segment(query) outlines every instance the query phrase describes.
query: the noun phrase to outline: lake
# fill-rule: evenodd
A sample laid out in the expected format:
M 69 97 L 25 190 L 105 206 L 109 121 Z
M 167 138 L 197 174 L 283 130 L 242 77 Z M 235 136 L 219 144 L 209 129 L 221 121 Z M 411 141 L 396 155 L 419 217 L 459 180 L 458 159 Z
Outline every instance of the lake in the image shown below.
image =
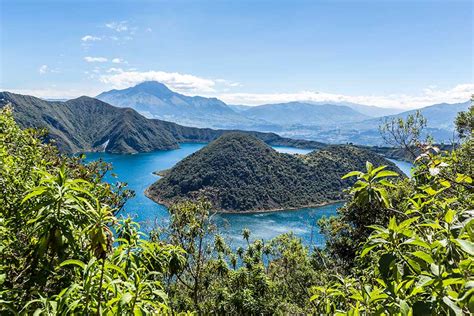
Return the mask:
M 205 143 L 182 143 L 179 149 L 166 151 L 158 151 L 131 155 L 103 153 L 88 153 L 85 161 L 92 161 L 100 159 L 112 164 L 117 178 L 113 178 L 109 173 L 105 180 L 109 182 L 121 181 L 128 183 L 128 188 L 135 191 L 136 196 L 127 202 L 121 214 L 129 214 L 144 227 L 151 227 L 156 224 L 161 225 L 166 225 L 170 219 L 167 208 L 154 202 L 146 197 L 143 193 L 145 189 L 159 178 L 153 172 L 171 168 L 182 159 L 205 146 Z M 251 232 L 251 239 L 262 238 L 268 240 L 280 234 L 291 231 L 303 240 L 305 244 L 315 244 L 321 247 L 324 243 L 324 239 L 315 223 L 323 216 L 330 216 L 336 214 L 336 209 L 343 204 L 338 203 L 321 207 L 287 211 L 251 214 L 217 214 L 215 218 L 220 230 L 234 247 L 243 244 L 241 233 L 244 228 L 249 228 Z M 312 150 L 280 146 L 273 147 L 280 152 L 304 154 Z M 398 165 L 402 162 L 393 161 Z

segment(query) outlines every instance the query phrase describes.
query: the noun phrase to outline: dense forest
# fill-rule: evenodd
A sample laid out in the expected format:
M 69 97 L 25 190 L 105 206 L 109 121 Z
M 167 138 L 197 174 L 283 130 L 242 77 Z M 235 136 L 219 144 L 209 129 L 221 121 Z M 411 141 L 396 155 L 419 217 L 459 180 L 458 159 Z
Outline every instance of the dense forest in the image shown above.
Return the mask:
M 204 200 L 180 202 L 170 208 L 171 218 L 167 228 L 153 230 L 145 235 L 131 218 L 123 218 L 117 215 L 131 194 L 121 182 L 111 186 L 102 179 L 111 167 L 100 162 L 84 164 L 82 157 L 63 156 L 53 145 L 43 143 L 45 136 L 41 131 L 20 128 L 14 120 L 11 108 L 5 106 L 0 116 L 0 314 L 64 315 L 223 314 L 253 315 L 290 314 L 462 315 L 474 313 L 474 194 L 473 173 L 474 141 L 472 137 L 474 108 L 457 116 L 456 124 L 462 143 L 451 152 L 442 151 L 416 137 L 399 139 L 401 145 L 415 145 L 422 153 L 416 157 L 412 179 L 397 177 L 383 166 L 377 167 L 367 161 L 364 170 L 352 171 L 343 177 L 355 179 L 345 204 L 336 217 L 323 219 L 319 224 L 328 241 L 324 248 L 306 247 L 293 234 L 284 234 L 270 241 L 254 240 L 250 231 L 243 230 L 246 247 L 233 249 L 226 244 L 223 236 L 213 224 L 210 203 Z M 419 136 L 417 118 L 389 122 L 388 135 Z
M 214 210 L 232 212 L 262 211 L 309 207 L 342 200 L 344 196 L 344 190 L 356 181 L 352 179 L 340 179 L 343 175 L 355 169 L 364 168 L 366 161 L 371 161 L 376 167 L 387 164 L 392 171 L 401 172 L 393 163 L 369 150 L 346 145 L 332 146 L 303 155 L 291 155 L 278 152 L 260 140 L 250 135 L 241 133 L 228 133 L 215 140 L 197 152 L 184 159 L 171 169 L 161 173 L 163 177 L 147 189 L 146 193 L 151 199 L 169 206 L 183 199 L 196 200 L 204 196 L 210 201 Z

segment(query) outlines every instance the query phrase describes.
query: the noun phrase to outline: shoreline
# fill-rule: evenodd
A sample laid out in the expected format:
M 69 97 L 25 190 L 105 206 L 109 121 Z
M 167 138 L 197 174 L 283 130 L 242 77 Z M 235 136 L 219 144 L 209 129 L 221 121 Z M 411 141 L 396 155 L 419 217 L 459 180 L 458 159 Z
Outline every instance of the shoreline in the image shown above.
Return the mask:
M 265 210 L 253 210 L 247 211 L 225 210 L 215 210 L 215 213 L 224 214 L 249 214 L 249 215 L 253 214 L 270 213 L 290 211 L 296 211 L 301 209 L 316 208 L 340 203 L 346 200 L 338 200 L 336 201 L 331 201 L 318 203 L 295 207 L 281 208 L 276 208 Z M 149 188 L 144 190 L 144 195 L 151 200 L 156 203 L 164 206 L 169 209 L 172 203 L 168 202 L 164 200 L 158 199 L 153 198 L 149 193 Z

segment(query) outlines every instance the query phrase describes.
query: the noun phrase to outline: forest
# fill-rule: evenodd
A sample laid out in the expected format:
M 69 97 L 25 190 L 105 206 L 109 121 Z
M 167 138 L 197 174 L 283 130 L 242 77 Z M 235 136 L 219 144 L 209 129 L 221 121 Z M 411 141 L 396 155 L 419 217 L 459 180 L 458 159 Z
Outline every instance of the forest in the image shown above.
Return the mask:
M 179 162 L 172 168 L 161 173 L 162 177 L 146 190 L 146 195 L 156 202 L 170 205 L 184 199 L 195 200 L 204 197 L 212 204 L 212 210 L 233 213 L 285 210 L 306 207 L 312 207 L 344 200 L 343 190 L 356 182 L 354 178 L 340 179 L 343 175 L 355 169 L 364 168 L 366 161 L 370 161 L 375 167 L 386 165 L 388 169 L 402 174 L 395 164 L 370 150 L 348 145 L 329 145 L 322 149 L 316 150 L 304 155 L 296 155 L 280 153 L 255 137 L 239 132 L 225 134 Z
M 250 230 L 242 230 L 242 236 L 246 246 L 234 249 L 226 243 L 223 233 L 214 225 L 211 205 L 206 199 L 179 202 L 170 207 L 171 220 L 168 226 L 144 233 L 133 219 L 118 215 L 127 199 L 133 196 L 123 183 L 109 184 L 104 181 L 105 174 L 111 171 L 111 166 L 101 162 L 85 164 L 82 156 L 69 156 L 59 153 L 54 144 L 45 142 L 45 131 L 21 128 L 14 120 L 11 107 L 7 106 L 0 112 L 0 314 L 11 315 L 182 315 L 232 314 L 237 315 L 306 314 L 371 315 L 461 315 L 474 313 L 474 194 L 473 173 L 474 141 L 472 137 L 474 107 L 457 115 L 456 126 L 461 143 L 450 151 L 443 151 L 420 137 L 425 121 L 418 115 L 386 122 L 381 131 L 399 145 L 414 153 L 412 178 L 401 177 L 385 167 L 366 162 L 364 170 L 348 172 L 343 178 L 353 178 L 355 182 L 347 192 L 347 200 L 336 217 L 322 219 L 319 224 L 326 238 L 325 247 L 304 246 L 301 240 L 288 232 L 270 241 L 254 239 Z

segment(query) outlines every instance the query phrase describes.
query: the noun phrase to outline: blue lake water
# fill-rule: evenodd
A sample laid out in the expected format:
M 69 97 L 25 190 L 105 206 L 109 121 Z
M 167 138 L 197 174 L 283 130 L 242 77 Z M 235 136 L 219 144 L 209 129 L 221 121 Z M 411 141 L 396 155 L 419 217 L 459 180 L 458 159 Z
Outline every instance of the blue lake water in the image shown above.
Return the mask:
M 198 143 L 183 143 L 179 149 L 166 151 L 159 151 L 131 155 L 100 153 L 91 153 L 87 154 L 86 162 L 101 159 L 113 165 L 113 173 L 117 175 L 116 179 L 110 174 L 106 176 L 106 181 L 113 182 L 120 181 L 128 183 L 128 188 L 135 191 L 136 196 L 127 202 L 122 214 L 130 214 L 145 228 L 157 225 L 166 225 L 170 219 L 167 208 L 152 201 L 144 195 L 144 190 L 159 178 L 153 172 L 170 168 L 187 156 L 202 148 L 206 144 Z M 268 240 L 280 234 L 291 231 L 302 239 L 307 244 L 323 245 L 324 241 L 316 224 L 317 220 L 323 216 L 335 215 L 337 208 L 343 204 L 339 203 L 322 207 L 287 211 L 252 214 L 217 214 L 215 218 L 219 229 L 233 246 L 237 246 L 243 243 L 241 233 L 244 228 L 250 228 L 252 239 L 262 238 Z M 274 148 L 280 152 L 305 154 L 311 150 L 280 146 Z
M 396 164 L 401 171 L 406 175 L 409 177 L 411 176 L 411 170 L 413 166 L 413 164 L 409 162 L 396 160 L 392 159 L 386 159 Z

